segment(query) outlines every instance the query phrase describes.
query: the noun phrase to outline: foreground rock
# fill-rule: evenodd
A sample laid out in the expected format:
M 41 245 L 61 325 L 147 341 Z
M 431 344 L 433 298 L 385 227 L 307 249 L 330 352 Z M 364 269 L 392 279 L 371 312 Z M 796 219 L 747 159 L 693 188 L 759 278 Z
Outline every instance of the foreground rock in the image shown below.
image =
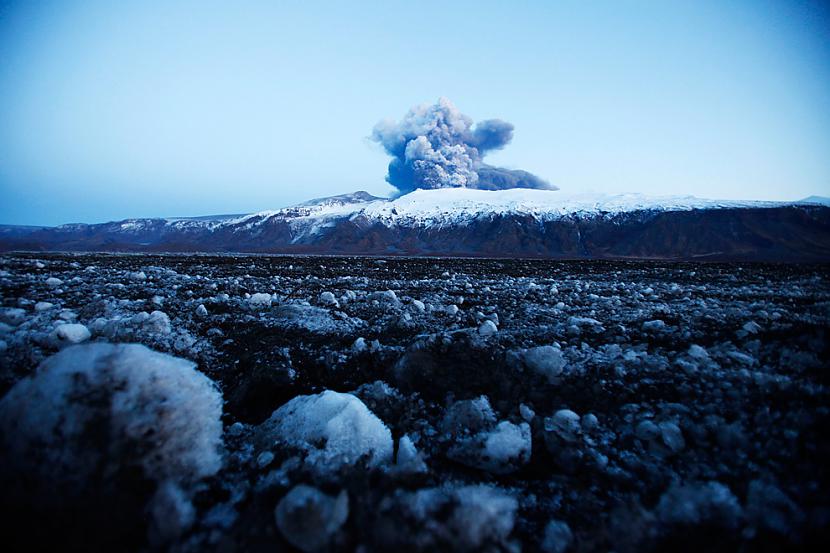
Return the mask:
M 320 394 L 297 397 L 278 409 L 258 429 L 260 445 L 265 449 L 282 444 L 302 451 L 305 455 L 305 463 L 319 474 L 335 473 L 342 468 L 364 461 L 368 467 L 376 467 L 392 460 L 393 446 L 391 431 L 354 395 L 328 391 Z
M 0 402 L 0 443 L 4 498 L 19 516 L 42 517 L 46 529 L 68 537 L 91 531 L 90 544 L 100 539 L 116 540 L 143 528 L 142 510 L 149 509 L 151 540 L 164 541 L 178 536 L 194 520 L 189 495 L 198 480 L 216 473 L 220 467 L 222 397 L 210 379 L 194 370 L 194 364 L 141 346 L 98 343 L 69 347 L 43 362 L 32 376 L 19 381 Z M 69 508 L 74 511 L 72 526 L 66 527 L 59 513 Z M 97 523 L 114 526 L 106 532 L 98 532 Z M 41 534 L 33 534 L 32 540 L 55 538 Z M 22 524 L 34 522 L 23 518 Z
M 310 486 L 298 485 L 282 498 L 276 508 L 275 515 L 278 528 L 289 543 L 301 550 L 309 553 L 323 549 L 331 540 L 333 535 L 338 531 L 348 517 L 348 495 L 343 491 L 336 497 L 331 497 Z

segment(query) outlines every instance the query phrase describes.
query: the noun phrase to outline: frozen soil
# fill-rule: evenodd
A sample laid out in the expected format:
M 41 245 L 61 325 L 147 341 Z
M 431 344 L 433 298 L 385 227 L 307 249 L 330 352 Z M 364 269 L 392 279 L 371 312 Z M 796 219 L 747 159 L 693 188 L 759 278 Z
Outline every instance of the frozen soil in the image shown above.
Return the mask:
M 332 550 L 592 551 L 825 549 L 830 531 L 829 430 L 830 274 L 828 266 L 472 259 L 61 254 L 19 254 L 0 256 L 0 394 L 4 395 L 43 361 L 66 347 L 93 342 L 136 343 L 192 362 L 218 386 L 223 398 L 222 468 L 194 485 L 187 517 L 158 538 L 140 517 L 121 534 L 100 541 L 121 550 L 218 551 Z M 62 521 L 48 521 L 49 536 L 37 531 L 45 511 L 31 498 L 29 510 L 14 509 L 19 497 L 8 497 L 2 504 L 17 549 L 35 549 L 62 535 Z M 96 512 L 100 533 L 115 532 L 103 513 Z M 63 543 L 65 549 L 89 550 L 81 543 Z M 134 484 L 155 490 L 153 478 Z M 88 446 L 108 447 L 106 436 Z

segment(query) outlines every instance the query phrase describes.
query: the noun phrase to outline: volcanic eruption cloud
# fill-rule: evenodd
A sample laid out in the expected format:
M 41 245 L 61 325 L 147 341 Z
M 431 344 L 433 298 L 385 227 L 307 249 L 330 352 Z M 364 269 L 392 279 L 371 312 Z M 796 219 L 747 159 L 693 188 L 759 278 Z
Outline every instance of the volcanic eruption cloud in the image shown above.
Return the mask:
M 524 188 L 555 190 L 558 189 L 539 177 L 528 172 L 491 166 L 484 163 L 483 158 L 489 151 L 501 149 L 511 141 L 514 127 L 510 123 L 497 119 L 484 120 L 474 124 L 472 119 L 459 111 L 452 102 L 441 97 L 435 105 L 423 104 L 412 108 L 401 121 L 383 120 L 374 127 L 371 139 L 381 144 L 393 158 L 389 165 L 386 180 L 404 194 L 417 189 L 429 189 L 461 187 L 489 190 Z

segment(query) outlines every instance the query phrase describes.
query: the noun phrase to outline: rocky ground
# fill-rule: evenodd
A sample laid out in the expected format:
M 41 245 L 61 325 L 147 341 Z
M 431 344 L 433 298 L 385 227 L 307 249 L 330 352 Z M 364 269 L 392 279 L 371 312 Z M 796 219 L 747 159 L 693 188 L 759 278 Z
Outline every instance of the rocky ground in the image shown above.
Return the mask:
M 828 266 L 398 258 L 21 254 L 0 257 L 0 437 L 4 516 L 12 550 L 33 550 L 57 539 L 67 550 L 302 551 L 592 551 L 825 549 L 830 533 L 828 343 L 830 284 Z M 144 344 L 125 348 L 105 343 Z

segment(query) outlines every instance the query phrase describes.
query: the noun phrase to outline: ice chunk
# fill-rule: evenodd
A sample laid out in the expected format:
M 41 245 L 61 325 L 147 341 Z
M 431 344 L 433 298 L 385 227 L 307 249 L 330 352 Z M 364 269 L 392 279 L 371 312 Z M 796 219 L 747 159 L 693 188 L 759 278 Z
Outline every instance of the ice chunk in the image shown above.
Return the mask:
M 573 539 L 573 535 L 570 528 L 567 523 L 557 520 L 550 520 L 546 526 L 543 539 L 541 545 L 541 550 L 546 553 L 565 553 L 570 546 Z
M 737 362 L 744 365 L 751 366 L 755 364 L 755 360 L 752 356 L 737 350 L 732 350 L 727 352 L 727 356 Z
M 77 319 L 77 314 L 72 310 L 68 309 L 64 309 L 58 314 L 59 319 L 66 321 L 71 321 Z
M 643 420 L 635 427 L 635 434 L 640 440 L 649 441 L 656 439 L 661 433 L 660 429 L 652 420 Z
M 422 301 L 415 299 L 412 300 L 412 304 L 416 309 L 417 311 L 423 313 L 426 309 L 425 305 Z
M 150 316 L 145 310 L 136 314 L 130 318 L 130 323 L 137 326 L 142 324 L 149 320 Z
M 42 508 L 58 504 L 63 517 L 67 505 L 80 506 L 73 519 L 82 524 L 84 504 L 89 501 L 119 514 L 128 509 L 125 500 L 139 502 L 135 509 L 141 510 L 150 498 L 140 495 L 111 494 L 112 489 L 133 489 L 135 473 L 164 489 L 151 505 L 152 518 L 158 522 L 175 511 L 173 526 L 180 528 L 187 525 L 188 507 L 179 502 L 179 491 L 186 492 L 198 479 L 216 473 L 221 466 L 222 398 L 213 382 L 195 369 L 195 363 L 150 350 L 142 345 L 93 343 L 68 347 L 42 362 L 33 375 L 18 382 L 0 402 L 0 442 L 2 474 L 31 484 L 16 491 L 17 499 Z M 116 517 L 119 524 L 143 524 L 140 517 L 132 521 Z M 156 528 L 163 535 L 169 535 L 165 528 Z M 112 505 L 100 505 L 101 501 L 114 501 Z
M 169 478 L 190 480 L 214 473 L 222 465 L 218 447 L 221 442 L 221 396 L 210 379 L 195 370 L 195 363 L 150 350 L 143 345 L 94 343 L 69 347 L 44 361 L 33 376 L 19 381 L 0 402 L 0 428 L 14 459 L 25 461 L 35 452 L 45 462 L 26 468 L 43 472 L 44 482 L 72 471 L 78 479 L 90 477 L 102 468 L 93 461 L 108 451 L 107 461 L 139 465 L 149 479 L 159 480 Z M 101 440 L 101 436 L 88 436 L 89 422 L 97 420 L 109 429 L 105 435 L 109 441 L 89 449 L 87 439 Z
M 171 331 L 171 323 L 168 315 L 161 311 L 156 310 L 149 314 L 149 316 L 142 322 L 142 329 L 149 332 L 157 334 L 169 334 Z
M 665 329 L 667 325 L 664 321 L 660 320 L 651 320 L 643 323 L 642 327 L 644 331 L 660 331 Z
M 197 308 L 196 311 L 196 315 L 200 317 L 205 317 L 209 314 L 204 304 L 200 304 Z
M 580 423 L 580 416 L 572 410 L 567 409 L 563 409 L 556 412 L 551 419 L 546 420 L 546 430 L 553 432 L 565 441 L 572 442 L 576 441 L 580 433 L 581 428 Z
M 61 342 L 71 344 L 78 344 L 87 340 L 90 338 L 91 334 L 85 325 L 76 323 L 74 324 L 63 324 L 57 327 L 55 331 L 56 336 Z
M 417 450 L 414 444 L 408 435 L 404 435 L 399 441 L 396 463 L 396 468 L 402 472 L 413 473 L 425 473 L 428 469 L 421 455 Z
M 381 295 L 379 296 L 383 297 L 389 301 L 395 302 L 399 301 L 397 296 L 395 292 L 392 290 L 388 290 L 379 294 Z
M 49 302 L 41 301 L 35 304 L 34 308 L 36 312 L 40 312 L 47 311 L 53 308 L 54 304 Z
M 525 422 L 517 425 L 505 420 L 495 426 L 495 416 L 486 397 L 483 396 L 475 400 L 458 401 L 449 409 L 442 423 L 443 430 L 451 433 L 457 440 L 448 453 L 449 457 L 463 464 L 496 474 L 506 474 L 514 471 L 529 460 L 531 452 L 531 435 L 529 425 Z
M 757 334 L 761 329 L 760 325 L 754 321 L 749 321 L 742 326 L 742 330 L 748 334 Z
M 315 333 L 341 333 L 345 334 L 355 327 L 362 324 L 362 321 L 345 317 L 335 317 L 330 310 L 315 306 L 296 304 L 285 304 L 274 308 L 273 313 L 274 321 L 282 326 L 300 329 Z
M 270 307 L 272 300 L 272 296 L 267 293 L 254 293 L 248 300 L 249 305 L 256 308 L 261 307 Z
M 319 302 L 323 305 L 339 308 L 339 303 L 332 292 L 326 291 L 320 294 L 319 298 Z
M 478 465 L 489 472 L 501 474 L 513 471 L 512 464 L 523 464 L 529 460 L 531 453 L 531 435 L 529 425 L 525 422 L 518 425 L 502 420 L 493 431 L 487 434 L 484 446 L 485 461 Z
M 490 336 L 494 335 L 498 332 L 498 328 L 493 321 L 488 319 L 481 324 L 478 329 L 478 333 L 482 336 Z
M 12 326 L 18 326 L 26 320 L 27 316 L 26 310 L 21 308 L 2 308 L 0 311 L 0 322 L 6 323 Z
M 396 293 L 392 290 L 385 290 L 387 291 L 382 291 L 375 292 L 371 294 L 370 298 L 381 302 L 386 302 L 395 304 L 400 303 Z
M 486 395 L 470 400 L 463 400 L 453 403 L 446 411 L 441 423 L 442 431 L 455 435 L 466 433 L 475 433 L 495 425 L 497 418 Z
M 349 517 L 348 496 L 344 489 L 336 498 L 332 497 L 311 486 L 300 484 L 291 489 L 280 501 L 275 510 L 276 523 L 281 533 L 290 544 L 305 552 L 312 552 L 322 550 Z
M 418 452 L 411 439 L 407 434 L 400 439 L 396 459 L 396 465 L 404 465 L 410 462 L 418 456 Z
M 535 413 L 533 409 L 523 403 L 519 407 L 520 417 L 521 415 L 522 419 L 529 423 L 532 421 L 535 416 Z
M 572 316 L 568 318 L 568 325 L 578 327 L 592 327 L 596 329 L 601 329 L 602 325 L 599 320 L 590 317 Z
M 392 460 L 393 444 L 390 430 L 356 396 L 328 390 L 319 394 L 296 397 L 275 411 L 260 427 L 261 440 L 269 447 L 277 440 L 307 452 L 306 462 L 317 472 L 323 474 L 335 472 L 344 466 L 353 465 L 363 458 L 371 468 Z
M 60 279 L 55 277 L 48 277 L 45 282 L 50 288 L 55 288 L 62 285 L 63 283 L 64 282 Z
M 365 338 L 359 336 L 352 345 L 352 350 L 357 353 L 363 352 L 368 349 Z
M 530 430 L 530 425 L 525 422 L 517 425 L 507 421 L 502 421 L 492 431 L 483 431 L 468 438 L 462 439 L 449 450 L 448 457 L 465 465 L 495 474 L 508 474 L 515 471 L 530 460 L 531 445 Z
M 694 344 L 689 347 L 688 351 L 688 355 L 693 358 L 699 361 L 709 360 L 709 355 L 706 349 L 698 345 Z
M 656 514 L 661 521 L 667 524 L 695 525 L 706 523 L 728 528 L 736 528 L 743 511 L 738 501 L 726 485 L 711 480 L 705 483 L 673 484 L 661 497 L 656 508 Z
M 547 379 L 549 383 L 554 383 L 562 371 L 566 363 L 565 359 L 560 349 L 549 345 L 534 347 L 523 351 L 522 358 L 526 366 L 531 370 Z
M 455 535 L 455 541 L 454 545 L 457 550 L 468 551 L 478 550 L 489 541 L 499 542 L 505 540 L 513 530 L 518 503 L 515 498 L 505 494 L 497 489 L 485 485 L 461 487 L 454 493 L 458 504 L 453 512 L 449 523 Z
M 682 433 L 679 427 L 673 422 L 666 421 L 659 424 L 660 433 L 663 444 L 673 453 L 679 453 L 685 446 L 685 441 Z
M 437 488 L 427 488 L 409 493 L 399 493 L 385 509 L 387 518 L 379 528 L 382 541 L 378 550 L 425 551 L 456 551 L 470 553 L 477 551 L 519 551 L 517 544 L 508 541 L 514 526 L 518 504 L 516 499 L 495 487 L 483 484 L 454 488 L 448 486 Z
M 228 434 L 233 437 L 239 436 L 243 434 L 245 430 L 245 426 L 240 422 L 234 422 L 228 429 Z
M 581 427 L 582 431 L 586 433 L 590 433 L 599 427 L 599 423 L 598 418 L 593 414 L 589 413 L 581 418 Z
M 266 467 L 271 464 L 275 457 L 274 453 L 270 451 L 264 451 L 257 457 L 256 462 L 258 467 L 262 468 Z

